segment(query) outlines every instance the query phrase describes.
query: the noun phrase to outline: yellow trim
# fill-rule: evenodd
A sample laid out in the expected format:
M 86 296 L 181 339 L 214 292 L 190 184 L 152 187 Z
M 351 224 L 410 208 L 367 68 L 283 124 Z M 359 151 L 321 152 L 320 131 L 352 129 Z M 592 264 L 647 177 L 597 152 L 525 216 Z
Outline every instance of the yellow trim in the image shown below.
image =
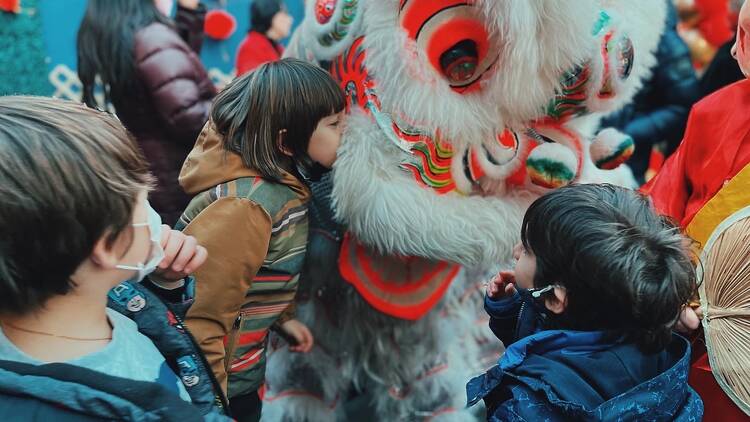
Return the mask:
M 686 232 L 689 236 L 700 244 L 701 248 L 705 245 L 711 235 L 720 223 L 739 210 L 750 205 L 750 164 L 748 164 L 735 176 L 712 198 L 700 209 L 686 228 Z

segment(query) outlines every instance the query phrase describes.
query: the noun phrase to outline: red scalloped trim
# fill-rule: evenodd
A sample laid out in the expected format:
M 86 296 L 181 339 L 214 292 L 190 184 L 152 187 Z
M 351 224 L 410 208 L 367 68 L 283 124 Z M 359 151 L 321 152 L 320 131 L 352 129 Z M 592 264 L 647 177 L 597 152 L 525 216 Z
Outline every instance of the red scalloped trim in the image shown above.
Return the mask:
M 391 316 L 408 320 L 418 320 L 428 313 L 441 299 L 460 270 L 460 266 L 443 262 L 436 263 L 436 269 L 417 282 L 406 286 L 400 285 L 389 285 L 388 280 L 382 279 L 381 275 L 368 259 L 363 246 L 352 239 L 351 235 L 347 234 L 342 245 L 339 263 L 339 269 L 344 280 L 352 284 L 368 303 L 379 311 Z M 388 301 L 371 289 L 366 282 L 358 277 L 355 267 L 361 269 L 369 278 L 371 283 L 393 295 L 408 296 L 411 292 L 424 287 L 438 274 L 447 267 L 452 265 L 453 267 L 445 278 L 427 298 L 418 303 L 410 305 L 402 305 Z M 356 248 L 356 255 L 357 262 L 351 262 L 347 250 L 351 247 Z M 403 258 L 393 258 L 393 265 L 399 265 L 399 261 L 405 262 Z M 406 259 L 421 259 L 419 258 L 404 258 Z

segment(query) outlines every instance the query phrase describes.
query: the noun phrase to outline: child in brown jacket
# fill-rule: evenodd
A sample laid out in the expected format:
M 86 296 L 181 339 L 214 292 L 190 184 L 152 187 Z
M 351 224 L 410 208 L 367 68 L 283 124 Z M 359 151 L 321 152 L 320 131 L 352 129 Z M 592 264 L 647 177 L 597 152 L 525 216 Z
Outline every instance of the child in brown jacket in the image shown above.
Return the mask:
M 216 98 L 211 114 L 211 119 L 200 135 L 181 172 L 180 183 L 188 193 L 196 195 L 179 220 L 177 227 L 196 238 L 209 252 L 209 260 L 196 274 L 196 296 L 186 322 L 197 339 L 220 382 L 227 388 L 233 415 L 240 420 L 257 420 L 261 412 L 257 390 L 264 382 L 265 352 L 269 330 L 273 328 L 291 338 L 293 351 L 308 352 L 314 340 L 308 328 L 293 318 L 293 303 L 307 242 L 307 203 L 310 196 L 309 190 L 299 179 L 316 179 L 333 164 L 341 135 L 341 123 L 344 97 L 340 88 L 323 69 L 298 60 L 286 59 L 264 65 L 257 70 L 234 81 Z

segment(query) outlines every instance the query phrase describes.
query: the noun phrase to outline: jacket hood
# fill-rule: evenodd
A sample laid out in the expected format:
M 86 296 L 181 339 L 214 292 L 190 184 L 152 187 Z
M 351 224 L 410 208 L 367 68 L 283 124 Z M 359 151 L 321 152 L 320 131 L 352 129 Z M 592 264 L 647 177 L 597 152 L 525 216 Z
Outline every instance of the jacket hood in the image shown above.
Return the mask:
M 487 396 L 502 383 L 522 386 L 525 391 L 532 390 L 536 398 L 518 406 L 529 408 L 541 401 L 545 403 L 534 411 L 541 412 L 543 406 L 550 412 L 550 420 L 579 420 L 584 421 L 609 420 L 700 420 L 702 413 L 702 402 L 687 383 L 690 354 L 690 344 L 682 337 L 674 335 L 671 343 L 663 352 L 646 356 L 632 344 L 607 341 L 604 332 L 579 332 L 551 330 L 541 332 L 523 339 L 511 345 L 495 367 L 485 374 L 470 381 L 466 388 L 470 406 Z
M 188 194 L 194 195 L 226 182 L 245 177 L 262 177 L 261 173 L 244 165 L 240 155 L 225 149 L 223 136 L 217 132 L 213 124 L 210 120 L 204 127 L 197 139 L 196 143 L 184 163 L 179 176 L 179 183 Z M 278 182 L 289 187 L 303 200 L 309 199 L 309 189 L 293 175 L 287 172 L 282 172 L 282 179 Z

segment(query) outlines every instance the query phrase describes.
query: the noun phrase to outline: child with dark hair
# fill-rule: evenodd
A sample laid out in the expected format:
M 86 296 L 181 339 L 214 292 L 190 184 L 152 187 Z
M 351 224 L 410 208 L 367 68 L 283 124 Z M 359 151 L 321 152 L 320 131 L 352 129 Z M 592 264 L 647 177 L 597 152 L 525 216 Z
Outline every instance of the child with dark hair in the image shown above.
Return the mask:
M 160 217 L 145 200 L 153 179 L 132 137 L 114 117 L 75 103 L 46 98 L 26 97 L 0 97 L 0 328 L 0 420 L 224 420 L 226 402 L 199 349 L 179 321 L 189 301 L 167 306 L 139 282 L 146 277 L 150 288 L 174 290 L 191 281 L 185 277 L 205 261 L 207 252 L 190 237 L 161 225 Z
M 524 218 L 521 233 L 522 241 L 515 249 L 515 271 L 502 273 L 488 284 L 485 308 L 491 317 L 490 327 L 506 346 L 506 351 L 495 368 L 469 382 L 467 389 L 470 406 L 484 399 L 488 409 L 488 419 L 494 421 L 525 420 L 700 420 L 703 408 L 700 398 L 687 384 L 690 352 L 689 342 L 671 331 L 682 310 L 696 290 L 696 277 L 686 240 L 672 224 L 656 214 L 646 198 L 633 191 L 609 185 L 573 185 L 546 194 L 531 205 Z
M 266 347 L 270 328 L 290 338 L 292 352 L 308 352 L 314 341 L 309 329 L 294 318 L 293 302 L 306 248 L 308 230 L 307 205 L 310 195 L 308 188 L 301 180 L 317 180 L 333 165 L 341 136 L 345 101 L 342 90 L 325 70 L 294 58 L 262 65 L 256 71 L 232 81 L 216 99 L 208 122 L 183 167 L 180 182 L 187 192 L 196 195 L 178 222 L 178 226 L 209 250 L 209 260 L 196 273 L 196 302 L 188 313 L 187 323 L 197 338 L 223 387 L 228 390 L 233 413 L 239 420 L 258 420 L 261 405 L 257 392 L 264 381 Z
M 238 48 L 236 62 L 237 75 L 240 76 L 255 69 L 262 64 L 278 60 L 283 56 L 284 49 L 280 42 L 289 36 L 293 22 L 293 18 L 288 12 L 283 0 L 252 0 L 250 7 L 250 29 L 247 35 Z

